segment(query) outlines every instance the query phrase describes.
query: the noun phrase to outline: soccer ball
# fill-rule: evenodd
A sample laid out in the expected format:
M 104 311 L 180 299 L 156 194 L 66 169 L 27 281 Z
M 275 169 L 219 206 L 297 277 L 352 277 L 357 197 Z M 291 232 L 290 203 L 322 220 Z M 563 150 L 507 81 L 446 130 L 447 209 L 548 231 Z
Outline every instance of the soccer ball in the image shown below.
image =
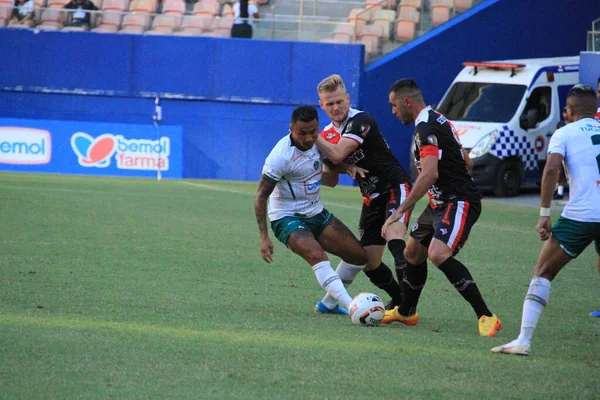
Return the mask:
M 353 324 L 364 326 L 375 326 L 380 324 L 384 316 L 385 311 L 384 304 L 380 297 L 374 293 L 362 292 L 353 298 L 349 308 L 349 315 Z

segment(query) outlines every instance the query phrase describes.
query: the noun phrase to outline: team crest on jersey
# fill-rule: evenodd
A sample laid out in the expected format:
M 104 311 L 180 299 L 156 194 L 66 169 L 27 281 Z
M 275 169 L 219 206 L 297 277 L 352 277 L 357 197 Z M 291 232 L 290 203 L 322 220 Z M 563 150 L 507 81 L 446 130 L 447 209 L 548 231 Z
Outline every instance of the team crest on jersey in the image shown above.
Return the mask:
M 350 132 L 352 129 L 353 123 L 351 120 L 346 126 L 345 130 L 343 131 L 346 132 Z
M 416 135 L 415 133 L 415 139 L 414 137 L 415 143 L 415 145 L 417 149 L 420 149 L 421 145 L 420 140 L 420 136 L 418 132 Z
M 370 131 L 371 127 L 369 124 L 362 124 L 360 127 L 360 131 L 362 136 L 364 136 Z
M 448 232 L 446 228 L 442 228 L 440 229 L 442 234 L 443 235 L 447 235 Z
M 319 169 L 320 163 L 319 161 L 315 161 L 313 165 L 314 169 L 317 170 Z
M 433 145 L 439 148 L 437 138 L 435 135 L 429 135 L 427 138 L 427 142 L 431 145 Z

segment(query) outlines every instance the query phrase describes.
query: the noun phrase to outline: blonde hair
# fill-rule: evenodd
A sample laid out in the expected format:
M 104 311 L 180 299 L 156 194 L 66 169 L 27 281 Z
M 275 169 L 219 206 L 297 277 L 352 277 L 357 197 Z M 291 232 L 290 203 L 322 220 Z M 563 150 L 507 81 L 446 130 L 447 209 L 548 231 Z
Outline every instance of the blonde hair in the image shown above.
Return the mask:
M 343 80 L 341 76 L 337 74 L 334 74 L 327 77 L 320 82 L 317 87 L 318 93 L 327 92 L 333 92 L 339 88 L 337 87 L 342 87 L 345 91 L 345 85 Z

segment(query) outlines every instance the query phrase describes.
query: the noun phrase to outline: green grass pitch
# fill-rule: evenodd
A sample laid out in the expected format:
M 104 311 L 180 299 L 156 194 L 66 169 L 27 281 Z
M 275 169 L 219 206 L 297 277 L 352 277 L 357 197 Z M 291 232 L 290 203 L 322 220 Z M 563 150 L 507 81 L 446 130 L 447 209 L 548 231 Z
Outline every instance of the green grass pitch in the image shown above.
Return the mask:
M 522 303 L 541 244 L 534 231 L 538 210 L 485 202 L 482 214 L 459 258 L 469 267 L 492 311 L 499 315 L 505 328 L 494 338 L 478 337 L 476 317 L 469 306 L 432 265 L 419 308 L 421 322 L 413 328 L 398 324 L 368 328 L 353 326 L 347 317 L 315 315 L 312 308 L 324 293 L 307 264 L 275 240 L 275 262 L 267 265 L 260 257 L 253 201 L 256 184 L 219 181 L 173 181 L 0 173 L 0 399 L 341 399 L 466 398 L 587 399 L 600 397 L 600 319 L 587 316 L 591 310 L 600 308 L 596 255 L 592 247 L 565 268 L 553 284 L 552 296 L 534 337 L 532 357 L 520 357 L 491 354 L 490 348 L 514 339 L 519 331 Z M 361 200 L 357 188 L 325 188 L 322 195 L 326 207 L 356 232 Z M 361 274 L 349 289 L 351 295 L 368 290 L 386 297 Z M 390 253 L 386 251 L 384 262 L 393 265 Z M 425 204 L 419 202 L 413 220 Z

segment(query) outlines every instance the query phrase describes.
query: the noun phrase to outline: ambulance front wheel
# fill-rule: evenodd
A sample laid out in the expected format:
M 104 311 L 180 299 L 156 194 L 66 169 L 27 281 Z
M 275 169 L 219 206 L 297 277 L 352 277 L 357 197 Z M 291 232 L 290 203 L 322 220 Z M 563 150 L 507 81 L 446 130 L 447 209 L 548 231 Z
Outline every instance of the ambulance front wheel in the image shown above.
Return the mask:
M 516 160 L 507 160 L 502 163 L 498 169 L 498 171 L 493 189 L 494 194 L 499 197 L 514 197 L 519 193 L 522 181 L 522 174 L 520 162 Z

